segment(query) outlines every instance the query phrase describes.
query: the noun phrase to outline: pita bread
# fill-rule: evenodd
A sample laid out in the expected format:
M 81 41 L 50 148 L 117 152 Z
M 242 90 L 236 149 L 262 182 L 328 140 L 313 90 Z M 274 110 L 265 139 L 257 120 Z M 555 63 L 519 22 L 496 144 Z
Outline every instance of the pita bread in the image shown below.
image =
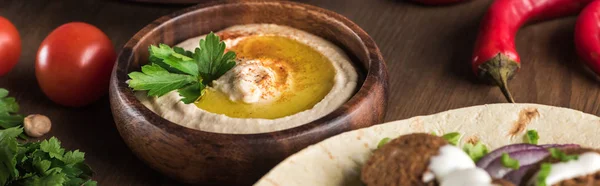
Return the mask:
M 313 186 L 362 185 L 360 178 L 360 170 L 362 166 L 368 159 L 380 140 L 386 137 L 393 138 L 406 134 L 418 132 L 435 133 L 439 135 L 452 132 L 460 132 L 463 136 L 459 145 L 480 141 L 487 145 L 490 150 L 509 144 L 522 143 L 527 130 L 536 129 L 540 135 L 539 144 L 560 143 L 575 143 L 587 147 L 600 148 L 600 136 L 600 118 L 596 116 L 571 109 L 533 104 L 492 104 L 458 109 L 427 116 L 419 116 L 408 119 L 390 122 L 371 127 L 348 132 L 329 138 L 319 143 L 312 145 L 289 157 L 274 168 L 254 185 L 259 186 L 302 186 L 309 185 Z

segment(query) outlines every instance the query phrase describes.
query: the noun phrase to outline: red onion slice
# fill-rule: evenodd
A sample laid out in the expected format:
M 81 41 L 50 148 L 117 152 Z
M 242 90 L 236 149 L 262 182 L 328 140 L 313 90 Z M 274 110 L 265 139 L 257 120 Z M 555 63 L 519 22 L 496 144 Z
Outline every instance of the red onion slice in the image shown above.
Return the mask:
M 496 159 L 501 157 L 503 153 L 510 153 L 514 152 L 528 150 L 543 149 L 545 149 L 541 147 L 536 145 L 521 143 L 523 144 L 514 144 L 501 147 L 487 154 L 487 155 L 482 158 L 476 163 L 477 167 L 483 168 L 485 169 L 490 163 Z
M 576 144 L 544 144 L 539 146 L 542 146 L 540 147 L 547 148 L 557 148 L 561 149 L 576 148 L 580 148 L 580 145 Z
M 511 158 L 519 161 L 520 166 L 524 166 L 534 164 L 548 156 L 549 152 L 545 149 L 533 149 L 531 150 L 526 150 L 508 153 Z M 484 168 L 490 175 L 491 177 L 496 178 L 501 178 L 505 175 L 514 169 L 507 168 L 502 165 L 501 156 L 492 161 L 488 166 Z
M 533 168 L 536 165 L 534 164 L 530 164 L 532 165 L 521 166 L 518 170 L 514 170 L 506 174 L 503 178 L 504 179 L 511 182 L 516 185 L 521 185 L 521 182 L 523 178 L 527 173 L 529 169 Z

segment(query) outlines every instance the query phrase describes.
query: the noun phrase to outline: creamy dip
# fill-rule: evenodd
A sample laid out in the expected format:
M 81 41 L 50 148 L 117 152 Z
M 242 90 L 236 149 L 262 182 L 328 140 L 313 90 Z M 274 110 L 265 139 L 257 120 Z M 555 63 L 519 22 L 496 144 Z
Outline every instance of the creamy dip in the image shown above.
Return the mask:
M 284 68 L 285 65 L 277 63 L 268 59 L 262 60 L 240 60 L 235 67 L 226 73 L 220 78 L 213 82 L 214 88 L 228 96 L 230 100 L 235 102 L 239 101 L 251 104 L 261 102 L 271 102 L 280 96 L 285 89 L 291 86 L 292 81 L 288 74 L 284 71 L 277 73 L 275 69 L 280 68 Z M 276 68 L 269 68 L 272 64 Z
M 439 150 L 439 154 L 431 158 L 428 168 L 429 171 L 423 175 L 422 180 L 424 183 L 430 182 L 436 179 L 441 186 L 453 186 L 476 185 L 481 186 L 492 185 L 492 180 L 489 174 L 482 169 L 477 168 L 473 160 L 461 149 L 452 145 L 444 145 Z
M 578 160 L 573 160 L 565 162 L 561 162 L 552 164 L 550 172 L 546 178 L 546 185 L 553 185 L 565 180 L 572 179 L 577 177 L 584 176 L 595 173 L 600 171 L 600 154 L 593 152 L 589 152 L 579 155 Z M 529 181 L 529 185 L 537 185 L 537 181 L 538 173 Z
M 302 51 L 293 57 L 294 63 L 290 63 L 272 58 L 263 58 L 257 55 L 237 55 L 237 65 L 218 79 L 214 81 L 204 97 L 195 104 L 184 104 L 175 90 L 159 98 L 146 96 L 146 92 L 136 92 L 136 96 L 144 105 L 157 114 L 170 121 L 189 128 L 211 132 L 222 133 L 245 134 L 269 132 L 292 128 L 313 121 L 330 113 L 347 101 L 354 94 L 357 83 L 357 74 L 348 57 L 340 48 L 322 38 L 300 30 L 285 26 L 269 24 L 250 24 L 234 26 L 223 30 L 217 33 L 227 45 L 226 50 L 244 50 L 247 46 L 251 46 L 249 42 L 258 37 L 263 37 L 267 39 L 275 39 L 280 43 L 300 42 L 302 46 L 298 47 L 294 44 L 292 49 Z M 187 50 L 194 50 L 205 36 L 200 36 L 185 41 L 177 45 Z M 322 58 L 329 63 L 316 66 L 303 66 L 293 65 L 304 60 L 313 60 Z M 236 109 L 256 110 L 246 118 L 237 117 Z M 285 110 L 294 109 L 281 115 L 264 115 L 264 113 L 274 110 Z M 270 107 L 265 105 L 275 103 L 288 100 L 288 105 Z M 332 69 L 324 74 L 310 74 L 317 70 L 322 69 Z M 307 79 L 320 83 L 313 85 L 308 81 L 296 81 Z M 219 109 L 211 109 L 211 105 L 220 105 Z M 225 97 L 228 99 L 203 99 Z M 313 51 L 319 55 L 308 55 Z M 302 103 L 302 99 L 313 103 Z M 272 47 L 262 46 L 267 50 Z M 323 84 L 328 86 L 318 86 Z

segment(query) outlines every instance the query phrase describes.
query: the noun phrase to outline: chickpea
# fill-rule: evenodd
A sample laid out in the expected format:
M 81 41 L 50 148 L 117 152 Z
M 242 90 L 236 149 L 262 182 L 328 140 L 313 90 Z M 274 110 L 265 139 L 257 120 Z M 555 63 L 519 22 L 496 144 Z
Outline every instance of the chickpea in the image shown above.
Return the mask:
M 25 117 L 24 122 L 24 130 L 27 135 L 31 137 L 40 137 L 49 132 L 51 128 L 51 123 L 50 119 L 46 116 L 38 114 L 32 114 Z

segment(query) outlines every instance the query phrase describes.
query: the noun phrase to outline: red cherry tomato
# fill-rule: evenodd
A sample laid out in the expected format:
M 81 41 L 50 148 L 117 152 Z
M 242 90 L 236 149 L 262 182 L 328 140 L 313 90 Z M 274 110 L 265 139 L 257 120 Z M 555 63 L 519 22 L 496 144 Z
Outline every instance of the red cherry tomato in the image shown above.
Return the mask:
M 107 93 L 111 71 L 115 61 L 116 55 L 112 44 L 109 38 L 100 30 L 94 26 L 86 23 L 76 22 L 64 24 L 53 31 L 44 39 L 37 53 L 37 57 L 35 69 L 37 79 L 40 86 L 45 95 L 53 101 L 61 105 L 73 107 L 78 107 L 87 105 L 97 100 Z
M 0 76 L 2 76 L 9 72 L 16 64 L 18 62 L 21 52 L 21 42 L 19 34 L 17 30 L 13 24 L 8 20 L 3 17 L 0 17 Z

